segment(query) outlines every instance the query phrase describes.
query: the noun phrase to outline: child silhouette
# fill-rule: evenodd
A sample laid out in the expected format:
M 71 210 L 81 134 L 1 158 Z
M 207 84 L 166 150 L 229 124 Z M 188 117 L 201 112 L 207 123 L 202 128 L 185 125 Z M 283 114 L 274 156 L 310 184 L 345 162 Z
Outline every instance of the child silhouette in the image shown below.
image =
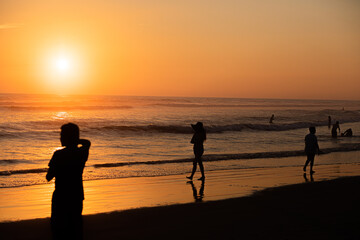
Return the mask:
M 306 172 L 306 168 L 309 163 L 310 163 L 310 174 L 312 175 L 314 173 L 313 168 L 314 161 L 315 155 L 317 152 L 319 155 L 320 151 L 316 135 L 315 136 L 316 130 L 316 128 L 314 127 L 309 127 L 309 131 L 310 133 L 306 135 L 305 140 L 305 152 L 307 156 L 307 159 L 303 168 L 303 171 Z

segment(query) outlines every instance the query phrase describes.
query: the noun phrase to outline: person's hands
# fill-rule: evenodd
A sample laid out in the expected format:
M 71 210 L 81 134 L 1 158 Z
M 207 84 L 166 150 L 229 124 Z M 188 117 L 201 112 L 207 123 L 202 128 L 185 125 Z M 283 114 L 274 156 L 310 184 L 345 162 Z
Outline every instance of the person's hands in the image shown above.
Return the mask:
M 82 145 L 84 147 L 88 147 L 89 148 L 91 144 L 92 143 L 88 140 L 84 139 L 79 139 L 78 144 Z

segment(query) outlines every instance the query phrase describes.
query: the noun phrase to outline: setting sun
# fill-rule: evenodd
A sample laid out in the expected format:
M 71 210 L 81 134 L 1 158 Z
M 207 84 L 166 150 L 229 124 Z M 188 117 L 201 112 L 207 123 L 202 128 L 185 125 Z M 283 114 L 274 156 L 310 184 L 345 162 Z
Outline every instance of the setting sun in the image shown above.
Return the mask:
M 83 57 L 81 57 L 81 53 L 75 45 L 71 47 L 68 43 L 68 45 L 56 46 L 49 47 L 43 52 L 40 63 L 38 67 L 38 71 L 40 76 L 41 85 L 45 88 L 53 92 L 65 94 L 70 94 L 76 92 L 78 92 L 80 87 L 83 82 L 85 72 L 84 71 L 84 64 Z
M 61 74 L 65 74 L 71 71 L 71 63 L 69 59 L 65 57 L 58 57 L 54 62 L 54 66 L 57 71 Z

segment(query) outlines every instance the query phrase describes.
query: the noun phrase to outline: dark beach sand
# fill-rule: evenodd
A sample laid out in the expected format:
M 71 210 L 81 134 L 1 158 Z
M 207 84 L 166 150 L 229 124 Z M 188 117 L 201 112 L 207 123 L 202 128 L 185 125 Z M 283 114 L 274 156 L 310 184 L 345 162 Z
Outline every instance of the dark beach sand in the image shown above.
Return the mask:
M 262 190 L 248 197 L 237 198 L 225 200 L 134 209 L 124 211 L 84 216 L 84 239 L 318 239 L 360 239 L 360 176 L 317 182 L 311 182 Z M 51 239 L 49 224 L 49 218 L 5 223 L 0 223 L 0 239 Z

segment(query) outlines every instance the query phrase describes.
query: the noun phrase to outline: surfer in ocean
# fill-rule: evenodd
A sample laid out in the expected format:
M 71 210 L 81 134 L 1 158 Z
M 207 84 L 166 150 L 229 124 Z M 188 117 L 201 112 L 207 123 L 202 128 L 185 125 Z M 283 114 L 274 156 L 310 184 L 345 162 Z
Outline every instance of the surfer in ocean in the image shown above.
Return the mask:
M 340 130 L 339 121 L 336 121 L 335 125 L 334 123 L 331 131 L 332 135 L 333 138 L 337 138 L 337 131 L 338 129 L 340 134 Z

